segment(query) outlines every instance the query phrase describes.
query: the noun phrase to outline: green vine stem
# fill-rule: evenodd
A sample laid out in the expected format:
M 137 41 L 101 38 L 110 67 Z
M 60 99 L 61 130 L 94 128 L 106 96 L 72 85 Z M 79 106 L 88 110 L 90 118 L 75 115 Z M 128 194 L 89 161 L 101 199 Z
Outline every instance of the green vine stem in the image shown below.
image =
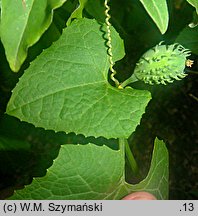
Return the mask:
M 190 92 L 189 96 L 198 102 L 198 98 L 192 94 Z
M 106 19 L 105 20 L 107 31 L 107 41 L 108 51 L 110 66 L 110 71 L 112 72 L 110 78 L 111 76 L 111 80 L 115 83 L 115 85 L 118 87 L 120 84 L 118 80 L 113 76 L 115 76 L 117 72 L 116 71 L 113 67 L 115 63 L 114 63 L 113 59 L 112 46 L 111 29 L 110 31 L 111 24 L 110 21 L 109 21 L 111 17 L 109 13 L 110 9 L 109 5 L 108 4 L 108 0 L 105 0 L 104 5 L 106 9 L 105 12 Z
M 130 77 L 122 83 L 120 84 L 118 88 L 122 89 L 131 83 L 138 81 L 138 79 L 133 75 Z
M 187 73 L 190 74 L 197 74 L 198 76 L 198 71 L 194 71 L 190 70 L 188 71 L 187 69 Z
M 136 176 L 139 174 L 139 171 L 137 163 L 132 152 L 128 143 L 127 139 L 121 139 L 120 137 L 119 142 L 119 146 L 121 151 L 124 147 L 125 151 L 125 153 L 128 160 L 129 164 L 131 168 L 132 173 Z

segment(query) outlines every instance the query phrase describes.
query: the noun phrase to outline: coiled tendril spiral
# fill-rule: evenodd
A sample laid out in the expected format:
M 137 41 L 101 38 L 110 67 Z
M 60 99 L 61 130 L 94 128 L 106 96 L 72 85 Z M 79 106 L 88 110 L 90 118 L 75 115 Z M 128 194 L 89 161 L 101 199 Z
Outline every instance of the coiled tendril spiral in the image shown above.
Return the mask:
M 111 17 L 109 13 L 110 9 L 109 5 L 108 4 L 108 0 L 105 0 L 104 4 L 105 8 L 105 14 L 106 18 L 105 21 L 107 32 L 107 41 L 108 51 L 110 66 L 110 71 L 112 72 L 110 78 L 111 76 L 111 80 L 116 84 L 114 85 L 119 86 L 119 81 L 113 76 L 115 76 L 117 72 L 116 71 L 113 67 L 114 65 L 112 49 L 112 42 L 110 26 L 111 26 L 110 19 Z

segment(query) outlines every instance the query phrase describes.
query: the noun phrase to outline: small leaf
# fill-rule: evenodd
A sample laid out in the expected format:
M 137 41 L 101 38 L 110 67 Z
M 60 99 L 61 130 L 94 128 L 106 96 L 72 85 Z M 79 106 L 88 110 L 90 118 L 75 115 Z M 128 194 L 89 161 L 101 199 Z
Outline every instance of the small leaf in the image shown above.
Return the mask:
M 52 21 L 53 11 L 56 8 L 60 7 L 66 0 L 20 0 L 15 1 L 11 0 L 2 0 L 1 21 L 1 39 L 5 49 L 7 59 L 10 65 L 11 69 L 15 72 L 19 71 L 20 68 L 27 56 L 27 52 L 28 48 L 37 42 L 41 36 L 46 30 L 50 25 Z
M 88 0 L 79 0 L 79 6 L 77 8 L 71 15 L 67 22 L 67 26 L 69 26 L 71 23 L 72 19 L 78 18 L 82 18 L 82 16 L 83 10 Z
M 162 34 L 164 34 L 166 31 L 168 27 L 169 18 L 168 9 L 167 5 L 166 0 L 139 0 L 143 5 L 146 10 L 157 26 Z
M 190 49 L 193 53 L 198 55 L 198 26 L 193 28 L 188 27 L 184 28 L 180 33 L 176 40 L 176 42 L 181 44 L 186 48 Z
M 152 193 L 159 199 L 167 199 L 168 193 L 168 154 L 165 146 L 162 141 L 156 140 L 151 165 L 149 173 L 145 180 L 136 185 L 129 185 L 124 180 L 124 151 L 122 150 L 115 151 L 105 146 L 97 146 L 90 144 L 84 146 L 80 145 L 65 145 L 61 147 L 59 154 L 53 165 L 49 169 L 45 177 L 37 178 L 33 180 L 32 184 L 27 186 L 22 190 L 15 191 L 15 194 L 9 199 L 75 199 L 79 200 L 92 199 L 120 199 L 129 193 L 136 191 L 146 191 Z
M 7 113 L 27 122 L 32 123 L 36 126 L 57 131 L 73 132 L 87 136 L 94 136 L 96 137 L 103 136 L 107 138 L 128 138 L 135 129 L 139 122 L 147 104 L 150 99 L 150 92 L 128 88 L 120 90 L 111 86 L 107 81 L 109 65 L 109 59 L 103 36 L 102 26 L 94 20 L 81 19 L 75 21 L 68 27 L 64 31 L 60 39 L 42 53 L 31 65 L 22 77 L 13 91 L 12 96 L 7 107 Z M 113 28 L 112 30 L 113 48 L 115 60 L 121 59 L 124 55 L 123 42 Z
M 198 1 L 196 0 L 187 0 L 188 3 L 192 5 L 192 6 L 196 8 L 197 13 L 198 15 Z

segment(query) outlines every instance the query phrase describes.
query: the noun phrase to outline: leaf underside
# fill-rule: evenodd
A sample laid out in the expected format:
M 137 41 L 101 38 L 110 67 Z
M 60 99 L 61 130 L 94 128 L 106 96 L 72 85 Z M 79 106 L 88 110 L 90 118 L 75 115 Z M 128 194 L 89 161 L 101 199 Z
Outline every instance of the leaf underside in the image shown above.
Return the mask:
M 87 136 L 94 136 L 96 137 L 103 136 L 107 138 L 128 138 L 135 129 L 139 122 L 147 104 L 150 99 L 150 93 L 147 91 L 137 90 L 130 88 L 120 90 L 111 86 L 107 81 L 109 65 L 109 58 L 107 54 L 107 49 L 105 45 L 104 28 L 94 20 L 84 19 L 80 19 L 75 21 L 63 31 L 62 37 L 49 48 L 44 51 L 30 66 L 25 73 L 20 79 L 13 91 L 12 95 L 7 107 L 7 113 L 27 122 L 31 123 L 38 127 L 42 127 L 46 129 L 51 129 L 55 131 L 73 132 Z M 124 55 L 124 51 L 123 42 L 113 28 L 112 30 L 112 37 L 114 61 L 121 59 Z

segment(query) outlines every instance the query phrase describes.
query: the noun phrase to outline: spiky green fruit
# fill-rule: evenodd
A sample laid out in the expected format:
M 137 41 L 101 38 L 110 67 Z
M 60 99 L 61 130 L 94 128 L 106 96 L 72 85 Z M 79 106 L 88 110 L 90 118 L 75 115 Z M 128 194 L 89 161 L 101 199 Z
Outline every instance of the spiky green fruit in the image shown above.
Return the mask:
M 184 71 L 186 64 L 187 57 L 190 56 L 190 50 L 186 49 L 182 46 L 179 44 L 166 45 L 162 45 L 162 43 L 161 43 L 144 53 L 143 55 L 140 59 L 136 65 L 133 76 L 137 79 L 149 84 L 165 84 L 173 82 L 175 80 L 180 80 L 186 76 L 187 75 Z

